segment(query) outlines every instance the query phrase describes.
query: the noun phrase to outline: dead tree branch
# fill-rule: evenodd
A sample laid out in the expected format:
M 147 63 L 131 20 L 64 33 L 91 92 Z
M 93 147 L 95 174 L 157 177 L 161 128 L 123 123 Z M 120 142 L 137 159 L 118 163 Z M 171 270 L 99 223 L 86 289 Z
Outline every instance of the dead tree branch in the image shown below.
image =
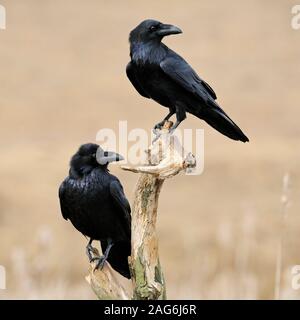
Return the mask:
M 140 173 L 134 193 L 134 199 L 132 207 L 132 252 L 129 261 L 132 275 L 133 295 L 132 299 L 145 300 L 157 300 L 166 298 L 166 289 L 165 282 L 159 259 L 158 250 L 158 241 L 156 231 L 156 226 L 158 202 L 159 196 L 164 180 L 174 176 L 183 170 L 191 170 L 196 164 L 195 157 L 190 153 L 186 154 L 178 138 L 174 135 L 170 135 L 168 130 L 172 124 L 171 122 L 166 122 L 163 129 L 159 133 L 159 137 L 151 146 L 147 151 L 148 159 L 148 164 L 144 166 L 133 167 L 123 166 L 124 170 Z M 93 271 L 92 265 L 89 276 L 89 282 L 99 299 L 128 299 L 128 295 L 115 279 L 109 267 L 105 266 L 102 270 Z

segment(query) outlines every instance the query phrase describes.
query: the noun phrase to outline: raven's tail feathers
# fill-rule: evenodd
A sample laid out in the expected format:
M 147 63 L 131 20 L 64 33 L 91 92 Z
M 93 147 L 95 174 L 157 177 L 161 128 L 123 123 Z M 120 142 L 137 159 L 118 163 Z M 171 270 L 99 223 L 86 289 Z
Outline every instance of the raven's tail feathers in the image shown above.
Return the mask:
M 206 108 L 201 113 L 201 118 L 218 131 L 228 137 L 234 140 L 236 140 L 244 142 L 248 142 L 249 140 L 248 138 L 242 131 L 230 118 L 218 105 L 213 105 L 215 106 L 210 106 Z
M 131 247 L 130 240 L 128 241 L 116 242 L 111 248 L 108 257 L 107 261 L 108 261 L 113 269 L 125 277 L 129 279 L 131 278 L 128 261 L 128 256 L 130 256 L 131 252 Z M 101 241 L 101 244 L 102 252 L 105 252 L 107 245 L 107 241 Z

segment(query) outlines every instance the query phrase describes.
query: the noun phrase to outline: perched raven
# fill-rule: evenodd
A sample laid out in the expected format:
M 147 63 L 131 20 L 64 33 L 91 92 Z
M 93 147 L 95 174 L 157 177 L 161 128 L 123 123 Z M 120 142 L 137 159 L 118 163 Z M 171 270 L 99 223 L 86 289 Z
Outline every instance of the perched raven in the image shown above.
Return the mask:
M 245 142 L 249 140 L 241 130 L 220 107 L 216 101 L 217 97 L 213 89 L 205 81 L 201 79 L 184 59 L 161 42 L 164 36 L 183 33 L 178 27 L 153 20 L 145 20 L 132 30 L 129 37 L 131 61 L 127 65 L 126 72 L 129 79 L 135 88 L 143 97 L 150 98 L 154 100 L 165 107 L 169 108 L 169 113 L 164 120 L 157 124 L 154 128 L 161 128 L 164 122 L 176 113 L 176 122 L 170 130 L 171 132 L 175 130 L 180 123 L 186 118 L 186 111 L 203 120 L 221 133 L 232 139 Z
M 106 259 L 114 269 L 126 278 L 130 278 L 130 273 L 128 263 L 128 257 L 131 253 L 131 224 L 130 205 L 124 194 L 123 188 L 118 178 L 108 172 L 108 164 L 113 161 L 123 160 L 122 156 L 113 152 L 104 152 L 102 148 L 96 144 L 83 144 L 72 158 L 70 164 L 69 176 L 63 181 L 59 189 L 59 194 L 61 210 L 64 219 L 69 219 L 77 230 L 91 239 L 85 249 L 91 262 L 93 249 L 92 244 L 92 240 L 100 240 L 102 250 L 104 254 L 97 262 L 97 268 L 103 266 Z

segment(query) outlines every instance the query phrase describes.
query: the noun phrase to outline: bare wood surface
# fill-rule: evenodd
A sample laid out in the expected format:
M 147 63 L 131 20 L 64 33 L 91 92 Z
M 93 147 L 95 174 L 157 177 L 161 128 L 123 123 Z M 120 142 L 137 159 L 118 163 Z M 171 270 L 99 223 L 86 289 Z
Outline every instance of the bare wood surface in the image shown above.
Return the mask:
M 114 272 L 107 262 L 102 269 L 95 269 L 96 263 L 98 262 L 91 262 L 90 267 L 89 273 L 86 277 L 86 279 L 89 284 L 98 298 L 102 300 L 129 300 L 130 298 L 129 294 L 128 294 L 123 286 L 119 282 L 114 273 Z M 99 256 L 98 252 L 95 248 L 94 252 L 94 256 Z

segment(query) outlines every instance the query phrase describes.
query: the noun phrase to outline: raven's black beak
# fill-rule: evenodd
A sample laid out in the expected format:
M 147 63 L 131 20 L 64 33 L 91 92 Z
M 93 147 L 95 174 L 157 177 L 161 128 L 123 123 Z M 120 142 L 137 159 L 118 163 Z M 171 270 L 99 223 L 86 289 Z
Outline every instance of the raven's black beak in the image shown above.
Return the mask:
M 108 164 L 108 163 L 116 161 L 120 161 L 124 160 L 124 157 L 119 154 L 114 152 L 106 151 L 103 152 L 103 150 L 99 148 L 96 155 L 96 159 L 99 164 L 102 165 Z
M 173 25 L 167 24 L 162 24 L 161 26 L 160 24 L 159 30 L 157 32 L 158 35 L 162 36 L 166 36 L 174 34 L 178 34 L 182 33 L 182 30 L 179 28 Z

